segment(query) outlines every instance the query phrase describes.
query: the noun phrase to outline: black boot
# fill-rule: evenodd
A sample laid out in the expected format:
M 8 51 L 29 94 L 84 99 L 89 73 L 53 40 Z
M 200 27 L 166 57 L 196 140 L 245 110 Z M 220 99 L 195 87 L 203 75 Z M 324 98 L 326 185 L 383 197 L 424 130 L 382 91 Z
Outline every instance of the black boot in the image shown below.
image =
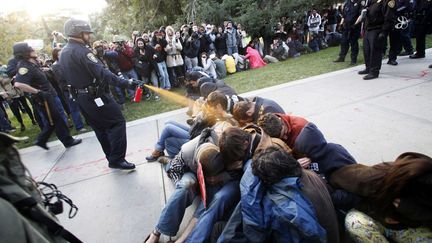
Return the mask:
M 128 170 L 133 169 L 135 169 L 135 164 L 131 163 L 127 162 L 129 161 L 124 160 L 123 161 L 115 163 L 109 163 L 109 168 L 122 169 Z
M 336 62 L 334 63 L 338 62 L 344 62 L 344 58 L 339 56 L 340 57 L 332 62 Z
M 358 72 L 359 75 L 364 75 L 369 73 L 369 70 L 365 69 Z
M 364 80 L 368 80 L 378 78 L 379 75 L 378 74 L 374 74 L 370 73 L 363 77 Z
M 395 66 L 399 64 L 398 63 L 396 60 L 388 60 L 387 64 Z

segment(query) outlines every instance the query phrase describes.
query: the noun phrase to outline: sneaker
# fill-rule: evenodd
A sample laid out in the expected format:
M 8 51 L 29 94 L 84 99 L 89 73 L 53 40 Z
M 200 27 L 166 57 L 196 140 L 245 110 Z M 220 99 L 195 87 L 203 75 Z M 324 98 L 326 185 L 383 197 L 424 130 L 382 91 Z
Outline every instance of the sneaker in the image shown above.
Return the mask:
M 409 56 L 410 59 L 414 59 L 425 58 L 425 57 L 424 53 L 423 55 L 416 53 Z
M 405 51 L 401 53 L 397 56 L 408 56 L 413 54 L 413 52 L 407 52 Z
M 154 150 L 151 155 L 146 157 L 147 162 L 155 162 L 159 157 L 164 156 L 164 152 L 162 151 L 163 152 L 156 150 Z
M 145 96 L 145 100 L 150 100 L 151 98 L 151 94 L 149 93 L 148 92 Z
M 161 98 L 157 95 L 155 95 L 154 98 L 155 101 L 159 101 L 160 99 Z
M 398 65 L 398 62 L 394 60 L 389 60 L 387 63 L 387 64 L 395 66 Z
M 85 128 L 80 128 L 82 129 L 78 129 L 77 132 L 82 133 L 89 131 Z
M 339 58 L 333 61 L 333 62 L 337 63 L 338 62 L 344 62 L 344 58 L 340 57 Z

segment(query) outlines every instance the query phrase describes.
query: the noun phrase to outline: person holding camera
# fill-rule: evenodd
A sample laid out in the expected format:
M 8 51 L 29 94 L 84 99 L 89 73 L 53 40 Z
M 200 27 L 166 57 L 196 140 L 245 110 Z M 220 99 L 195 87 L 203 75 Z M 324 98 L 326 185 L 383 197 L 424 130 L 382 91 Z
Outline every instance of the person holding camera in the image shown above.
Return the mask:
M 186 67 L 188 71 L 197 66 L 198 66 L 198 56 L 200 48 L 201 43 L 200 42 L 199 37 L 197 32 L 193 32 L 191 36 L 186 40 L 184 48 L 185 60 Z
M 59 47 L 57 48 L 62 48 L 67 42 L 67 40 L 61 32 L 53 31 L 52 34 L 53 39 L 52 46 L 54 48 Z M 58 40 L 62 39 L 63 41 L 61 42 Z
M 168 90 L 170 90 L 171 86 L 168 73 L 167 66 L 165 61 L 167 56 L 165 49 L 168 44 L 166 40 L 164 38 L 164 33 L 161 31 L 156 31 L 153 33 L 153 37 L 151 43 L 155 50 L 153 57 L 157 65 L 157 70 L 159 77 L 160 84 L 160 88 Z
M 165 48 L 166 54 L 167 52 L 166 62 L 170 79 L 170 83 L 175 87 L 179 87 L 182 82 L 183 84 L 184 78 L 184 72 L 183 68 L 184 62 L 181 53 L 183 47 L 179 39 L 175 35 L 173 27 L 167 25 L 166 30 L 166 40 L 168 44 Z
M 66 122 L 64 121 L 57 104 L 60 102 L 56 92 L 40 67 L 38 62 L 36 53 L 33 48 L 24 42 L 18 42 L 13 47 L 14 57 L 19 61 L 17 67 L 18 71 L 15 77 L 15 86 L 25 92 L 31 93 L 35 103 L 35 107 L 40 115 L 45 118 L 42 131 L 38 136 L 35 142 L 36 145 L 46 150 L 48 150 L 47 142 L 53 132 L 55 132 L 58 138 L 66 148 L 76 145 L 83 141 L 80 139 L 74 139 L 70 134 Z
M 128 79 L 138 79 L 138 75 L 134 69 L 134 62 L 133 60 L 134 56 L 134 52 L 133 48 L 128 45 L 126 40 L 127 39 L 121 36 L 116 35 L 113 37 L 114 51 L 118 54 L 117 58 L 118 64 L 120 71 L 119 75 L 123 76 L 123 78 Z M 118 94 L 119 103 L 124 105 L 125 101 L 125 97 L 124 90 L 116 85 L 115 89 L 117 96 Z M 135 91 L 132 89 L 127 89 L 127 93 L 130 100 L 133 100 Z
M 93 32 L 88 22 L 82 20 L 72 19 L 68 19 L 64 25 L 65 33 L 69 38 L 69 42 L 63 49 L 60 58 L 60 64 L 64 69 L 65 78 L 68 84 L 71 85 L 71 90 L 80 108 L 82 113 L 94 131 L 100 143 L 108 161 L 109 168 L 128 169 L 134 169 L 135 165 L 125 160 L 127 146 L 126 129 L 126 122 L 118 104 L 114 100 L 112 95 L 109 90 L 109 85 L 119 86 L 133 90 L 136 86 L 142 83 L 132 79 L 127 80 L 116 75 L 106 69 L 87 46 L 90 40 L 90 34 Z
M 235 53 L 238 53 L 238 48 L 237 43 L 238 35 L 237 31 L 233 28 L 233 26 L 232 22 L 228 22 L 226 25 L 225 31 L 224 32 L 226 40 L 227 50 L 228 55 L 231 55 Z

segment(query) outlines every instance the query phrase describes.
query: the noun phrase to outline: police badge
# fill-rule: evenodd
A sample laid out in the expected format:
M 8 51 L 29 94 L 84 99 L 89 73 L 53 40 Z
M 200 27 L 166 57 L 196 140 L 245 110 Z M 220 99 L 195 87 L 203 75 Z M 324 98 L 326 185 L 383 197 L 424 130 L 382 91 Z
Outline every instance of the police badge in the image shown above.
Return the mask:
M 28 69 L 24 67 L 20 67 L 22 68 L 19 68 L 18 72 L 20 75 L 24 75 L 28 73 Z
M 95 63 L 99 62 L 98 61 L 96 57 L 95 57 L 93 53 L 90 52 L 87 54 L 87 58 L 91 61 Z

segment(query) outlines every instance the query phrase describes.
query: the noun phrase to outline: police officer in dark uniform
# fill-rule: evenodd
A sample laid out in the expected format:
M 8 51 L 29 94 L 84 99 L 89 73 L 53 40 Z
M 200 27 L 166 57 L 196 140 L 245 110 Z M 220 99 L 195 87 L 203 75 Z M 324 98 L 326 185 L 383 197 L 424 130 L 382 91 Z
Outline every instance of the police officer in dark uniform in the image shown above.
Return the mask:
M 381 66 L 384 49 L 387 40 L 388 34 L 394 26 L 396 19 L 396 5 L 395 0 L 369 0 L 365 5 L 366 7 L 364 11 L 367 11 L 365 15 L 365 33 L 363 45 L 364 51 L 364 57 L 366 68 L 358 73 L 362 75 L 368 74 L 362 78 L 365 80 L 373 79 L 378 77 Z
M 362 7 L 359 0 L 346 0 L 344 4 L 342 15 L 343 17 L 341 21 L 341 25 L 343 29 L 341 44 L 341 49 L 339 54 L 339 58 L 333 62 L 344 62 L 350 46 L 351 46 L 351 65 L 355 65 L 357 62 L 357 58 L 359 50 L 358 40 L 360 36 L 361 27 L 358 23 L 357 25 L 356 22 L 361 13 Z
M 130 169 L 134 169 L 135 165 L 126 161 L 125 158 L 127 143 L 126 134 L 126 125 L 125 120 L 119 106 L 115 101 L 109 90 L 109 85 L 116 85 L 125 88 L 130 88 L 134 89 L 139 83 L 138 81 L 123 79 L 115 75 L 105 68 L 103 64 L 96 58 L 89 46 L 90 35 L 92 31 L 87 21 L 72 19 L 65 22 L 65 33 L 69 38 L 69 42 L 62 50 L 60 57 L 60 63 L 64 68 L 64 74 L 67 82 L 71 87 L 71 92 L 75 97 L 82 113 L 94 130 L 109 163 L 109 168 Z
M 396 61 L 397 57 L 402 50 L 403 44 L 403 39 L 408 31 L 408 19 L 410 14 L 412 10 L 412 4 L 410 0 L 396 0 L 396 16 L 397 20 L 394 28 L 390 31 L 389 36 L 390 44 L 389 55 L 389 59 L 387 64 L 392 65 L 398 65 L 398 62 Z M 412 52 L 412 45 L 410 50 L 409 48 L 406 52 Z M 410 39 L 408 43 L 411 44 Z
M 432 20 L 432 0 L 416 0 L 414 10 L 414 21 L 416 40 L 416 52 L 412 55 L 408 57 L 412 59 L 425 58 L 425 41 L 428 28 L 431 28 Z
M 62 142 L 65 147 L 70 147 L 78 144 L 83 141 L 80 139 L 74 139 L 70 134 L 67 125 L 63 119 L 56 103 L 60 102 L 56 92 L 42 70 L 38 63 L 36 52 L 25 42 L 15 43 L 13 47 L 14 56 L 19 61 L 17 67 L 17 73 L 15 77 L 15 86 L 25 92 L 31 93 L 36 105 L 35 106 L 39 114 L 43 114 L 46 122 L 44 124 L 41 132 L 38 136 L 35 144 L 47 150 L 49 149 L 46 144 L 51 134 L 55 132 L 58 139 Z

